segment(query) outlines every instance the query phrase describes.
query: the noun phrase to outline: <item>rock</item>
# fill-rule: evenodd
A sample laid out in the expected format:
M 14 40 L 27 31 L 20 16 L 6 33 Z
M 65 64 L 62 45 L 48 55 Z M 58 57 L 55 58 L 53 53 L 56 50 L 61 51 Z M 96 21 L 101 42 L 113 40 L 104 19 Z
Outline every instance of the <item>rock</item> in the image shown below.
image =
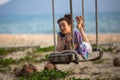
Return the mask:
M 17 77 L 21 76 L 21 68 L 17 68 L 17 66 L 14 70 L 14 72 Z
M 45 71 L 46 70 L 57 70 L 57 69 L 56 65 L 53 64 L 49 62 L 44 66 Z
M 26 64 L 24 65 L 20 68 L 15 68 L 14 70 L 15 74 L 17 77 L 22 76 L 27 76 L 33 73 L 33 72 L 37 72 L 37 67 L 35 65 L 31 64 Z
M 115 59 L 114 57 L 113 64 L 114 66 L 119 67 L 120 67 L 120 57 L 116 57 Z

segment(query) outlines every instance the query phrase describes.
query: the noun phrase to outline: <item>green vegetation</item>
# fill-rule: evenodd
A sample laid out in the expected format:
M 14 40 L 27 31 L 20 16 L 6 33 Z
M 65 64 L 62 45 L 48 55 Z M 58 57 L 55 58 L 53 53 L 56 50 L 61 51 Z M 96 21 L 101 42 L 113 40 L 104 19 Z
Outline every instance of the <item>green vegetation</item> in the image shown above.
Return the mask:
M 114 48 L 112 48 L 112 46 L 107 47 L 99 46 L 99 48 L 103 50 L 105 52 L 113 52 Z M 96 48 L 96 44 L 92 44 L 92 48 Z
M 49 56 L 49 54 L 46 54 L 45 57 L 46 62 L 47 61 Z
M 101 47 L 102 50 L 106 52 L 113 52 L 113 48 L 111 47 L 107 48 Z
M 11 58 L 8 59 L 0 59 L 0 72 L 5 73 L 11 72 L 10 71 L 11 69 L 10 64 L 12 64 L 16 61 Z
M 54 50 L 54 46 L 48 46 L 50 47 L 40 48 L 34 48 L 34 50 L 32 51 L 26 52 L 27 56 L 23 58 L 14 60 L 14 59 L 11 58 L 7 59 L 1 58 L 0 61 L 0 72 L 3 73 L 7 73 L 11 71 L 11 69 L 10 65 L 13 64 L 21 64 L 23 62 L 32 62 L 36 63 L 40 62 L 39 63 L 43 61 L 47 61 L 48 59 L 49 54 L 45 54 L 44 58 L 42 55 L 41 57 L 41 53 L 52 51 Z M 42 70 L 44 71 L 34 73 L 26 77 L 19 77 L 18 80 L 90 80 L 90 78 L 86 78 L 82 79 L 82 78 L 71 77 L 68 79 L 65 78 L 68 76 L 76 74 L 71 70 L 71 71 L 65 71 L 65 72 L 57 70 L 56 71 L 54 70 Z M 26 48 L 0 48 L 0 56 L 9 54 L 10 53 L 20 51 L 26 50 Z M 113 50 L 113 48 L 111 47 L 107 47 L 109 48 L 101 47 L 100 45 L 100 47 L 103 51 L 108 52 L 110 51 L 111 53 Z M 97 64 L 102 63 L 107 60 L 109 59 L 101 59 L 93 62 L 93 63 Z M 87 67 L 80 68 L 81 72 L 83 72 L 84 73 L 86 69 L 90 68 L 86 66 Z M 98 72 L 92 72 L 91 75 L 99 75 L 102 73 Z M 120 80 L 120 77 L 115 77 L 113 78 L 111 79 L 113 80 Z M 107 80 L 109 79 L 99 78 L 97 79 L 95 80 Z M 96 45 L 92 45 L 94 49 L 96 46 Z
M 100 59 L 92 62 L 95 64 L 100 64 L 106 61 L 107 60 L 109 59 Z
M 7 59 L 0 59 L 0 65 L 7 66 L 9 66 L 11 64 L 16 63 L 14 62 L 16 61 L 11 58 Z
M 8 54 L 8 51 L 3 48 L 0 48 L 0 55 L 4 55 Z
M 68 79 L 71 80 L 91 80 L 88 78 L 84 78 L 84 79 L 72 77 L 73 78 Z
M 40 62 L 40 60 L 37 60 L 34 58 L 26 56 L 26 57 L 16 60 L 16 64 L 18 64 L 22 62 Z
M 43 61 L 43 59 L 42 60 L 36 60 L 35 58 L 32 58 L 32 57 L 24 57 L 25 58 L 17 59 L 17 60 L 14 60 L 15 59 L 9 58 L 9 59 L 0 59 L 0 66 L 8 66 L 12 64 L 20 64 L 21 62 L 36 62 L 37 63 L 37 62 L 42 62 Z M 44 61 L 45 61 L 45 60 Z
M 45 58 L 40 60 L 38 60 L 34 59 L 39 56 L 34 57 L 35 55 L 34 52 L 26 52 L 28 53 L 25 53 L 29 55 L 25 57 L 18 60 L 13 60 L 12 58 L 8 59 L 1 58 L 0 61 L 0 65 L 9 65 L 13 63 L 19 63 L 24 61 L 35 62 L 39 62 L 48 60 L 48 54 L 46 54 Z M 6 55 L 12 52 L 17 51 L 23 50 L 21 48 L 17 48 L 11 47 L 13 48 L 0 48 L 0 55 L 3 56 L 1 55 Z M 54 47 L 55 46 L 49 46 L 51 47 L 40 48 L 36 48 L 35 52 L 37 53 L 46 52 L 53 51 Z M 33 56 L 33 55 L 34 55 L 34 56 Z
M 27 78 L 23 77 L 20 77 L 19 80 L 55 80 L 61 78 L 65 78 L 65 77 L 67 74 L 67 72 L 63 72 L 59 70 L 42 70 L 44 71 L 34 73 L 28 77 Z
M 25 50 L 24 48 L 14 47 L 10 47 L 12 48 L 0 48 L 0 55 L 6 55 L 10 53 L 18 51 Z
M 34 51 L 35 53 L 38 52 L 40 53 L 52 51 L 54 50 L 54 46 L 51 46 L 43 48 L 38 48 Z
M 12 53 L 12 52 L 23 51 L 29 48 L 22 48 L 16 47 L 18 48 L 13 47 L 9 48 L 0 48 L 0 58 L 1 56 L 0 63 L 0 69 L 1 67 L 0 72 L 5 73 L 3 72 L 9 71 L 8 68 L 10 69 L 10 65 L 14 64 L 18 65 L 16 64 L 20 64 L 26 62 L 30 62 L 39 63 L 45 61 L 49 60 L 48 59 L 48 54 L 45 55 L 45 57 L 39 58 L 41 57 L 39 53 L 44 52 L 53 51 L 54 47 L 52 46 L 48 47 L 42 48 L 35 47 L 34 50 L 35 51 L 26 52 L 27 56 L 23 58 L 17 59 L 8 58 L 8 59 L 3 57 L 7 56 L 5 55 Z M 33 53 L 35 52 L 38 54 Z
M 66 80 L 65 78 L 67 76 L 71 74 L 71 71 L 65 71 L 65 72 L 58 70 L 43 70 L 43 71 L 35 73 L 32 73 L 34 74 L 27 76 L 29 77 L 19 77 L 19 79 L 17 80 Z M 84 79 L 72 77 L 68 79 L 67 80 L 90 80 L 89 78 L 84 78 Z
M 92 48 L 96 48 L 96 44 L 92 44 L 92 46 L 91 44 Z
M 8 55 L 6 54 L 18 51 L 23 51 L 28 48 L 23 48 L 25 47 L 21 48 L 17 47 L 12 47 L 10 48 L 0 48 L 0 55 Z M 40 53 L 52 51 L 54 50 L 54 46 L 51 46 L 42 48 L 35 47 L 35 51 L 32 52 L 33 53 L 39 52 Z M 31 53 L 31 52 L 27 52 L 30 53 Z

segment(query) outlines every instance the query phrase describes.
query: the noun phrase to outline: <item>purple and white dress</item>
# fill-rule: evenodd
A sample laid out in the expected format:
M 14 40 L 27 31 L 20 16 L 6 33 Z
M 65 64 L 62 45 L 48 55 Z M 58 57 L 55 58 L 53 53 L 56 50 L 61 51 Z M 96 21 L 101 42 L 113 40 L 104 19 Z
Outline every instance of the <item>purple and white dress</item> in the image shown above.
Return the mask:
M 79 54 L 85 59 L 87 59 L 89 55 L 89 53 L 93 52 L 92 51 L 92 48 L 90 44 L 86 42 L 82 41 L 82 37 L 80 33 L 81 32 L 74 31 L 74 43 L 78 43 L 79 44 L 76 48 L 75 50 L 79 53 L 77 54 Z M 58 34 L 62 39 L 64 36 L 64 34 L 63 36 L 61 32 L 59 32 Z M 66 50 L 65 48 L 64 50 Z

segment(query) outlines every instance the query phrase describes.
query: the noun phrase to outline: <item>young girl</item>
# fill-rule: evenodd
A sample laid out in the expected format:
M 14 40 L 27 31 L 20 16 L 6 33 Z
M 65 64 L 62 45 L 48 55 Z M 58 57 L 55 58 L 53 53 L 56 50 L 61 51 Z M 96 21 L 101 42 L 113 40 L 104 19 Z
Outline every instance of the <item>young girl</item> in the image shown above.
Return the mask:
M 71 15 L 65 15 L 64 17 L 59 19 L 57 22 L 59 26 L 60 30 L 60 31 L 57 36 L 57 51 L 70 50 L 72 50 L 72 43 L 71 45 L 72 41 L 72 34 L 71 36 L 72 32 L 71 34 L 72 30 Z M 80 32 L 74 31 L 74 50 L 75 50 L 80 54 L 81 54 L 84 59 L 88 58 L 88 53 L 92 52 L 92 48 L 90 44 L 86 34 L 84 30 L 84 26 L 83 19 L 81 16 L 77 16 L 76 18 L 77 26 L 77 27 L 79 31 Z

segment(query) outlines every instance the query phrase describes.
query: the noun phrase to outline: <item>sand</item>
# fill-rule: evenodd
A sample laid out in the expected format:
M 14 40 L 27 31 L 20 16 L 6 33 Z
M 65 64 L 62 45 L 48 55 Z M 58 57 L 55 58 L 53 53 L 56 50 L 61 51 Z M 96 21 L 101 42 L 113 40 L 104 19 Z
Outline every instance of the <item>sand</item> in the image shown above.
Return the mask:
M 8 34 L 0 34 L 0 47 L 20 47 L 27 46 L 25 47 L 30 46 L 37 46 L 44 47 L 54 45 L 54 39 L 52 34 L 48 35 L 14 35 L 10 34 L 12 35 Z M 98 39 L 98 43 L 100 44 L 104 44 L 119 43 L 120 41 L 120 34 L 99 34 Z M 88 34 L 88 38 L 89 38 L 91 44 L 97 43 L 96 42 L 96 35 L 94 34 Z
M 113 66 L 113 59 L 116 57 L 120 57 L 120 34 L 100 34 L 98 40 L 100 45 L 111 47 L 114 47 L 114 50 L 111 52 L 104 52 L 101 60 L 103 60 L 103 62 L 101 63 L 97 63 L 89 61 L 90 62 L 81 62 L 78 64 L 71 63 L 69 64 L 58 64 L 57 67 L 59 70 L 66 71 L 71 71 L 75 73 L 71 75 L 66 77 L 66 79 L 71 78 L 69 77 L 84 78 L 90 78 L 92 80 L 117 80 L 115 79 L 119 80 L 120 78 L 120 67 L 117 67 Z M 35 46 L 45 47 L 49 46 L 54 45 L 53 36 L 54 35 L 15 35 L 5 34 L 1 34 L 0 37 L 0 47 L 18 47 Z M 20 52 L 14 52 L 10 54 L 9 54 L 5 57 L 8 58 L 13 57 L 13 59 L 25 57 L 26 56 L 25 53 L 27 52 L 18 51 Z M 0 80 L 17 80 L 16 76 L 13 74 L 5 74 L 0 72 Z M 96 39 L 94 34 L 89 34 L 88 37 L 90 41 L 91 44 L 95 44 L 96 43 Z M 39 71 L 43 70 L 46 63 L 47 62 L 41 62 L 43 63 L 39 63 L 35 64 L 37 67 Z M 114 45 L 111 45 L 112 44 Z
M 0 35 L 0 47 L 22 47 L 27 46 L 25 47 L 30 46 L 39 46 L 44 47 L 53 45 L 54 41 L 53 40 L 53 35 L 16 35 L 2 34 L 4 35 Z

